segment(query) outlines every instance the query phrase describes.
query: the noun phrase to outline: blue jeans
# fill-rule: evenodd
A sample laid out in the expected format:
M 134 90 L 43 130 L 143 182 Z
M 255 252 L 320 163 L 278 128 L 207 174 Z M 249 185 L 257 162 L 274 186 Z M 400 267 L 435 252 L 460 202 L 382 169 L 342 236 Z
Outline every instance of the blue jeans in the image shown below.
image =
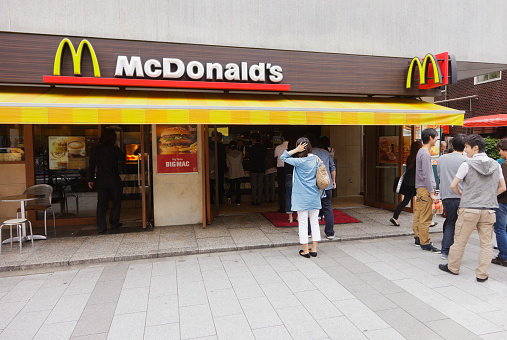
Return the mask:
M 443 235 L 442 242 L 441 253 L 447 255 L 449 254 L 449 250 L 454 242 L 455 225 L 458 217 L 458 210 L 460 202 L 460 198 L 450 198 L 446 199 L 443 199 L 442 202 L 445 212 L 447 216 L 443 226 Z
M 507 223 L 507 204 L 499 203 L 499 208 L 495 209 L 496 213 L 496 222 L 494 225 L 494 230 L 496 235 L 498 250 L 499 248 L 499 255 L 501 259 L 507 260 L 507 233 L 506 229 Z

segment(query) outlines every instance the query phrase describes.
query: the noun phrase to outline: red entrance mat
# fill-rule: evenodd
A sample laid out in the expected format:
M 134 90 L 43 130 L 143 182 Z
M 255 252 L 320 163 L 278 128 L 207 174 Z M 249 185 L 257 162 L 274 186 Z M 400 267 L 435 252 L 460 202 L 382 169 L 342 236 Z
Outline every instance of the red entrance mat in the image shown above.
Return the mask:
M 293 224 L 288 222 L 288 214 L 284 213 L 274 212 L 262 213 L 275 227 L 294 227 L 298 226 L 298 222 L 294 220 Z M 361 223 L 361 221 L 354 218 L 336 209 L 333 209 L 334 219 L 334 224 L 353 223 Z M 324 225 L 325 221 L 320 219 L 319 224 Z M 296 213 L 293 215 L 296 216 Z

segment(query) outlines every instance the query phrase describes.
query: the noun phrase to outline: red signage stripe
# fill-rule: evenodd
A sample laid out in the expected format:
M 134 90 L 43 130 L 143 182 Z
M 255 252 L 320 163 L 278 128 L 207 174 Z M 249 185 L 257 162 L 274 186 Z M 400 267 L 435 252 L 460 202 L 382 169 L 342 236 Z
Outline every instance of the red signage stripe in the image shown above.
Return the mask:
M 231 90 L 275 91 L 290 91 L 290 84 L 274 84 L 252 83 L 238 83 L 216 82 L 184 81 L 157 80 L 143 79 L 108 78 L 61 76 L 52 76 L 46 75 L 42 77 L 45 83 L 52 84 L 79 85 L 119 86 L 132 87 L 147 87 L 170 88 L 214 89 Z

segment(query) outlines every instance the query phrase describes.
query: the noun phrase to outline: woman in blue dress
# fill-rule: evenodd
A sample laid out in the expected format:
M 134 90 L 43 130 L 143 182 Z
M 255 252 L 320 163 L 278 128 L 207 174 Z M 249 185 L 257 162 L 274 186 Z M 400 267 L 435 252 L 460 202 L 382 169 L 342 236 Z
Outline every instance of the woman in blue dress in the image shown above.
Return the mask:
M 303 246 L 303 250 L 300 250 L 299 254 L 304 257 L 317 256 L 317 242 L 321 240 L 320 229 L 318 222 L 318 214 L 321 207 L 320 193 L 316 183 L 317 163 L 317 159 L 312 153 L 312 146 L 307 138 L 303 137 L 297 140 L 295 149 L 288 151 L 284 151 L 280 158 L 286 163 L 294 166 L 291 205 L 292 203 L 292 211 L 297 211 L 298 215 L 299 234 L 300 242 Z M 313 242 L 311 250 L 308 246 L 308 219 L 310 222 Z

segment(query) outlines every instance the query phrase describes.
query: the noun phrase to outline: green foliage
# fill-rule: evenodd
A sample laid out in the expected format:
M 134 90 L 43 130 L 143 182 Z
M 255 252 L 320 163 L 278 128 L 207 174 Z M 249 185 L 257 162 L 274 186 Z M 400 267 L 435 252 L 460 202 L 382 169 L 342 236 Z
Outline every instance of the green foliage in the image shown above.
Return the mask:
M 490 138 L 492 137 L 487 137 L 485 138 L 486 144 L 486 154 L 491 158 L 496 160 L 500 158 L 500 155 L 498 150 L 496 147 L 496 145 L 499 140 L 500 139 Z

